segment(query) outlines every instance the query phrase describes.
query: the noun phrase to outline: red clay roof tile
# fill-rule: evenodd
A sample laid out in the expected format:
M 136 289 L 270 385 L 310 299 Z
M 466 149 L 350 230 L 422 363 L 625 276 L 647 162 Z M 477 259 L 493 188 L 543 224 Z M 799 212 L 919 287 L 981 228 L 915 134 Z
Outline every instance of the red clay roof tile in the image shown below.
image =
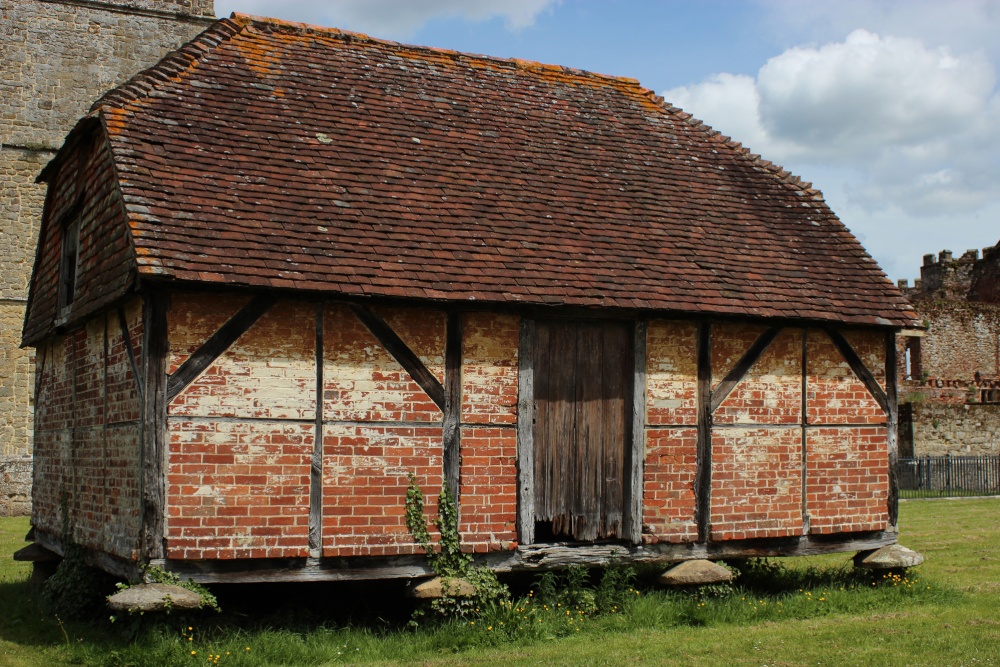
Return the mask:
M 900 327 L 914 324 L 915 315 L 902 296 L 809 184 L 755 155 L 630 80 L 554 66 L 403 45 L 336 30 L 235 14 L 98 102 L 118 170 L 141 277 L 231 285 L 261 285 L 345 294 L 498 303 L 579 305 L 818 320 Z

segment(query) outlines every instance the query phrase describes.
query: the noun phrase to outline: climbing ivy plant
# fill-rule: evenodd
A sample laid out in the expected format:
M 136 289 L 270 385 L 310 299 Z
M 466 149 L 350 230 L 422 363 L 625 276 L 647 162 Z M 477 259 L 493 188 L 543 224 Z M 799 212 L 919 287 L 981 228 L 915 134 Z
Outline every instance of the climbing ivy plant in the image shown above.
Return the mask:
M 508 587 L 497 579 L 496 574 L 487 567 L 474 567 L 472 554 L 462 552 L 456 501 L 447 486 L 443 485 L 438 498 L 438 516 L 433 522 L 440 535 L 437 547 L 432 542 L 425 511 L 424 497 L 415 477 L 411 474 L 405 502 L 406 525 L 416 544 L 423 549 L 433 570 L 442 580 L 443 597 L 431 602 L 430 609 L 445 618 L 476 616 L 489 604 L 507 600 L 511 597 Z M 472 597 L 461 597 L 449 594 L 449 590 L 456 590 L 457 586 L 453 587 L 453 579 L 461 579 L 472 585 L 476 592 Z M 424 614 L 424 609 L 417 609 L 411 622 L 414 626 Z

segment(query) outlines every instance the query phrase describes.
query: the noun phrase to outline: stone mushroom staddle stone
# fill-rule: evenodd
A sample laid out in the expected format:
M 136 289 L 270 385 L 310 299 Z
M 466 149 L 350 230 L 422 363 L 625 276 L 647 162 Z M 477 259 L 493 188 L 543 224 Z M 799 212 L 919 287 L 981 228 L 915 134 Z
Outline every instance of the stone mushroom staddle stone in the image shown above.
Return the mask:
M 445 590 L 445 581 L 440 577 L 436 577 L 410 588 L 408 592 L 411 597 L 419 599 L 439 599 L 447 595 L 454 597 L 470 597 L 476 594 L 475 586 L 461 578 L 447 578 L 447 590 Z
M 897 544 L 893 544 L 871 551 L 860 552 L 854 556 L 854 567 L 878 570 L 897 569 L 913 567 L 921 564 L 924 560 L 923 556 L 917 552 Z
M 670 586 L 695 586 L 726 583 L 732 580 L 733 576 L 730 570 L 707 560 L 688 560 L 676 565 L 659 576 L 658 583 Z
M 113 611 L 124 612 L 145 612 L 162 611 L 169 608 L 174 609 L 195 609 L 200 607 L 202 602 L 200 595 L 194 592 L 176 585 L 154 583 L 136 585 L 108 597 L 108 605 Z

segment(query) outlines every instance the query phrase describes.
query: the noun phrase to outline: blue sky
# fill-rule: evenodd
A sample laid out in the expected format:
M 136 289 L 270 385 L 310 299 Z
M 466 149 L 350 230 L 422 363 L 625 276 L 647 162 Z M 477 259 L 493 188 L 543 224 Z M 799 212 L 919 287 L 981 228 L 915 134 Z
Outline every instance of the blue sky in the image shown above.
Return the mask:
M 1000 241 L 1000 96 L 996 84 L 1000 59 L 1000 0 L 528 0 L 215 0 L 219 16 L 238 11 L 365 32 L 376 37 L 504 57 L 517 57 L 630 77 L 823 190 L 828 202 L 892 278 L 917 278 L 922 255 L 948 248 L 957 254 Z

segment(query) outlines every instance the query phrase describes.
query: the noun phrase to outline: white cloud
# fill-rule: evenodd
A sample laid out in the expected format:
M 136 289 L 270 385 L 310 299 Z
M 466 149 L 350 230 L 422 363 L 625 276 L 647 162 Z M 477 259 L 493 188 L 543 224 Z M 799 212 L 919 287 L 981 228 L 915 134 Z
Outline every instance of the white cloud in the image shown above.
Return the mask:
M 268 16 L 279 16 L 283 19 L 325 24 L 329 26 L 370 33 L 374 36 L 401 39 L 410 37 L 432 18 L 457 17 L 473 21 L 503 18 L 509 29 L 515 30 L 531 26 L 541 12 L 561 0 L 423 0 L 338 0 L 319 3 L 314 0 L 216 0 L 215 6 L 218 16 L 228 16 L 232 11 Z
M 981 53 L 956 56 L 944 48 L 929 48 L 916 39 L 880 35 L 857 29 L 844 40 L 817 47 L 794 47 L 773 58 L 760 69 L 756 78 L 719 73 L 698 84 L 665 91 L 664 97 L 769 158 L 785 164 L 839 165 L 855 172 L 844 187 L 846 197 L 870 212 L 893 205 L 914 216 L 974 210 L 996 197 L 1000 171 L 1000 105 L 993 66 Z
M 889 146 L 912 145 L 949 134 L 958 134 L 984 113 L 995 84 L 992 65 L 981 55 L 954 57 L 945 48 L 929 49 L 916 39 L 879 36 L 864 30 L 855 30 L 844 41 L 815 48 L 793 48 L 767 62 L 757 76 L 761 122 L 770 136 L 808 147 L 809 152 L 848 157 L 875 154 Z
M 883 35 L 903 35 L 915 38 L 931 46 L 950 44 L 968 52 L 980 50 L 995 58 L 1000 55 L 1000 3 L 993 0 L 757 0 L 766 17 L 761 26 L 769 27 L 776 38 L 781 39 L 794 34 L 800 43 L 811 41 L 819 43 L 834 41 L 860 27 Z
M 930 47 L 914 37 L 883 36 L 859 28 L 843 39 L 818 46 L 796 46 L 769 60 L 754 77 L 719 73 L 699 83 L 663 92 L 665 98 L 756 151 L 816 183 L 832 206 L 889 273 L 913 273 L 922 254 L 956 246 L 956 250 L 995 243 L 1000 210 L 1000 103 L 994 67 L 982 50 L 962 53 L 943 47 Z

